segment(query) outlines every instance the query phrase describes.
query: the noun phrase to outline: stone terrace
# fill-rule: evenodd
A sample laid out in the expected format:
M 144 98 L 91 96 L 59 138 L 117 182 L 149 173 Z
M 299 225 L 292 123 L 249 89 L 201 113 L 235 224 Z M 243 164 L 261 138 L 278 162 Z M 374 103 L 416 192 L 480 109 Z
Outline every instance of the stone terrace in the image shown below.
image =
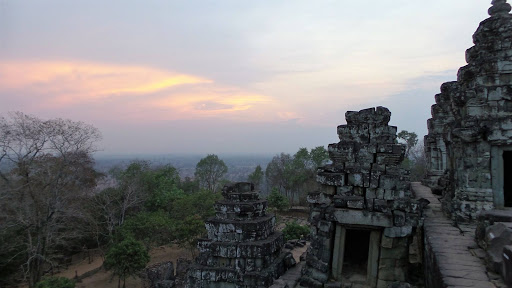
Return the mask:
M 441 210 L 441 204 L 429 188 L 416 182 L 411 185 L 416 198 L 425 198 L 431 202 L 425 211 L 424 230 L 425 260 L 424 258 L 425 280 L 427 287 L 448 287 L 453 288 L 464 287 L 487 288 L 506 287 L 498 275 L 486 272 L 486 268 L 483 258 L 485 253 L 478 246 L 474 239 L 476 224 L 454 226 L 453 221 L 444 216 Z

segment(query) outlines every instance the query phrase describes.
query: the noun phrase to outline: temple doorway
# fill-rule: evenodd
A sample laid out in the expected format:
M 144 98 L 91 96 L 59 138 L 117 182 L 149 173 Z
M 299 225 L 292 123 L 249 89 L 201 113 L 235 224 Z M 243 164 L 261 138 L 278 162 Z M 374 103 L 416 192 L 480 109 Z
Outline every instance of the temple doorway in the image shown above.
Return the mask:
M 359 230 L 347 229 L 346 235 L 345 246 L 345 253 L 343 261 L 343 276 L 349 279 L 353 278 L 351 282 L 355 282 L 366 281 L 369 249 L 370 230 Z
M 507 207 L 512 207 L 512 151 L 503 151 L 503 186 L 504 206 Z
M 363 229 L 357 229 L 350 227 L 345 227 L 337 224 L 334 242 L 334 251 L 332 261 L 332 277 L 336 280 L 346 283 L 352 283 L 365 284 L 371 287 L 375 287 L 377 278 L 378 263 L 380 248 L 380 242 L 381 232 L 377 230 Z

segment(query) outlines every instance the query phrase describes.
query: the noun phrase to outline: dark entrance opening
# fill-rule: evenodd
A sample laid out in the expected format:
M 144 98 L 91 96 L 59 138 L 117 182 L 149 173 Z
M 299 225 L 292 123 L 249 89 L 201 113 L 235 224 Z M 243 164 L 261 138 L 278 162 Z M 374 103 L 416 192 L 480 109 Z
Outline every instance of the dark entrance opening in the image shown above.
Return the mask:
M 345 248 L 345 253 L 343 261 L 343 276 L 351 282 L 366 282 L 367 274 L 367 269 L 369 252 L 370 234 L 370 230 L 358 230 L 346 229 Z
M 504 206 L 507 207 L 512 207 L 512 151 L 503 151 L 503 180 L 504 178 L 503 184 Z

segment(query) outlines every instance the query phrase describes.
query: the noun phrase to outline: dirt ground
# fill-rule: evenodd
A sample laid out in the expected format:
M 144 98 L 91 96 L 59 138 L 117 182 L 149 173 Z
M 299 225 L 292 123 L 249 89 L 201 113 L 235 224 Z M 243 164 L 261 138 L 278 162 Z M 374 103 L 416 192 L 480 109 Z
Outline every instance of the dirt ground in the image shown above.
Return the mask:
M 176 266 L 176 260 L 181 257 L 182 258 L 192 259 L 190 252 L 182 248 L 177 247 L 175 244 L 171 246 L 162 246 L 152 249 L 150 252 L 151 259 L 148 265 L 166 261 L 172 261 Z M 112 278 L 112 273 L 103 269 L 93 275 L 83 279 L 81 282 L 77 283 L 76 288 L 88 288 L 92 287 L 105 288 L 117 288 L 118 282 L 118 277 Z M 79 276 L 87 272 L 99 267 L 103 264 L 103 260 L 99 255 L 92 257 L 92 261 L 90 264 L 88 257 L 76 263 L 69 266 L 69 268 L 55 275 L 70 278 L 74 278 L 76 274 Z M 141 287 L 141 280 L 137 277 L 131 277 L 126 279 L 126 288 L 137 288 Z
M 99 254 L 91 256 L 91 262 L 89 258 L 78 255 L 71 265 L 66 269 L 54 275 L 70 278 L 71 279 L 93 270 L 99 267 L 103 264 L 103 258 Z M 154 247 L 150 252 L 151 259 L 148 265 L 166 261 L 172 261 L 176 266 L 176 259 L 181 258 L 193 259 L 191 254 L 187 249 L 180 248 L 176 245 Z M 81 282 L 77 283 L 76 288 L 117 288 L 118 282 L 118 277 L 113 278 L 111 272 L 103 269 L 92 275 L 81 280 Z M 284 228 L 286 222 L 295 221 L 302 225 L 307 225 L 307 214 L 302 211 L 290 211 L 281 213 L 277 217 L 277 230 L 279 231 Z M 131 277 L 126 279 L 126 288 L 137 288 L 141 287 L 141 279 L 137 277 Z M 292 252 L 298 263 L 301 254 L 306 250 L 307 247 L 296 249 Z

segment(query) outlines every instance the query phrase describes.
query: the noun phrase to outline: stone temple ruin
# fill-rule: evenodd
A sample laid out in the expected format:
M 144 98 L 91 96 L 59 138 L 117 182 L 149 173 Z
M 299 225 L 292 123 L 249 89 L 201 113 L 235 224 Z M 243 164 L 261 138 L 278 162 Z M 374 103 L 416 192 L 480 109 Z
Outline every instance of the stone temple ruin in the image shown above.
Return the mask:
M 497 208 L 512 207 L 512 178 L 507 176 L 512 174 L 512 18 L 510 5 L 504 0 L 494 0 L 489 12 L 490 17 L 482 22 L 473 36 L 474 46 L 466 51 L 467 65 L 459 69 L 457 81 L 445 83 L 441 86 L 441 93 L 435 96 L 436 104 L 431 107 L 432 118 L 428 120 L 428 135 L 424 138 L 428 172 L 426 184 L 443 196 L 443 210 L 457 220 L 475 220 L 479 211 Z
M 498 274 L 512 287 L 512 196 L 512 88 L 512 10 L 506 0 L 493 0 L 489 13 L 491 17 L 483 21 L 473 36 L 474 46 L 466 51 L 467 65 L 459 69 L 456 81 L 443 84 L 431 110 L 432 118 L 428 120 L 428 135 L 424 138 L 427 167 L 425 182 L 440 198 L 441 202 L 424 186 L 414 182 L 416 196 L 431 199 L 431 208 L 424 209 L 430 201 L 413 199 L 408 171 L 401 168 L 406 146 L 397 143 L 396 127 L 388 125 L 392 113 L 382 106 L 345 114 L 347 125 L 339 125 L 337 130 L 340 141 L 328 146 L 331 163 L 319 168 L 316 176 L 320 190 L 309 194 L 311 237 L 298 287 L 409 287 L 411 262 L 416 254 L 425 271 L 425 287 L 502 287 Z M 223 189 L 224 199 L 215 204 L 217 216 L 207 221 L 208 239 L 199 240 L 200 255 L 188 271 L 188 287 L 268 287 L 295 262 L 290 254 L 282 252 L 283 236 L 274 230 L 275 217 L 266 213 L 266 200 L 260 200 L 250 183 L 238 183 Z
M 225 199 L 218 201 L 215 205 L 216 216 L 207 220 L 206 224 L 208 239 L 199 239 L 198 246 L 200 255 L 196 258 L 196 263 L 192 265 L 188 273 L 188 282 L 187 287 L 193 288 L 204 287 L 212 288 L 269 287 L 273 281 L 285 272 L 287 268 L 296 264 L 290 252 L 282 252 L 283 241 L 283 235 L 279 232 L 274 231 L 275 227 L 275 216 L 266 213 L 267 201 L 259 199 L 259 193 L 254 190 L 254 184 L 241 182 L 230 186 L 224 186 L 222 193 Z
M 312 234 L 311 245 L 308 251 L 306 267 L 300 284 L 305 287 L 327 287 L 321 285 L 328 282 L 349 283 L 353 282 L 374 287 L 388 287 L 389 283 L 406 281 L 409 261 L 409 245 L 416 227 L 422 224 L 422 201 L 411 200 L 408 172 L 399 167 L 404 158 L 405 146 L 396 142 L 397 127 L 388 126 L 391 114 L 387 108 L 377 107 L 354 112 L 350 111 L 346 113 L 346 125 L 340 125 L 337 130 L 340 142 L 329 145 L 328 150 L 332 163 L 319 168 L 316 181 L 321 184 L 322 190 L 308 195 L 310 206 L 310 219 Z

